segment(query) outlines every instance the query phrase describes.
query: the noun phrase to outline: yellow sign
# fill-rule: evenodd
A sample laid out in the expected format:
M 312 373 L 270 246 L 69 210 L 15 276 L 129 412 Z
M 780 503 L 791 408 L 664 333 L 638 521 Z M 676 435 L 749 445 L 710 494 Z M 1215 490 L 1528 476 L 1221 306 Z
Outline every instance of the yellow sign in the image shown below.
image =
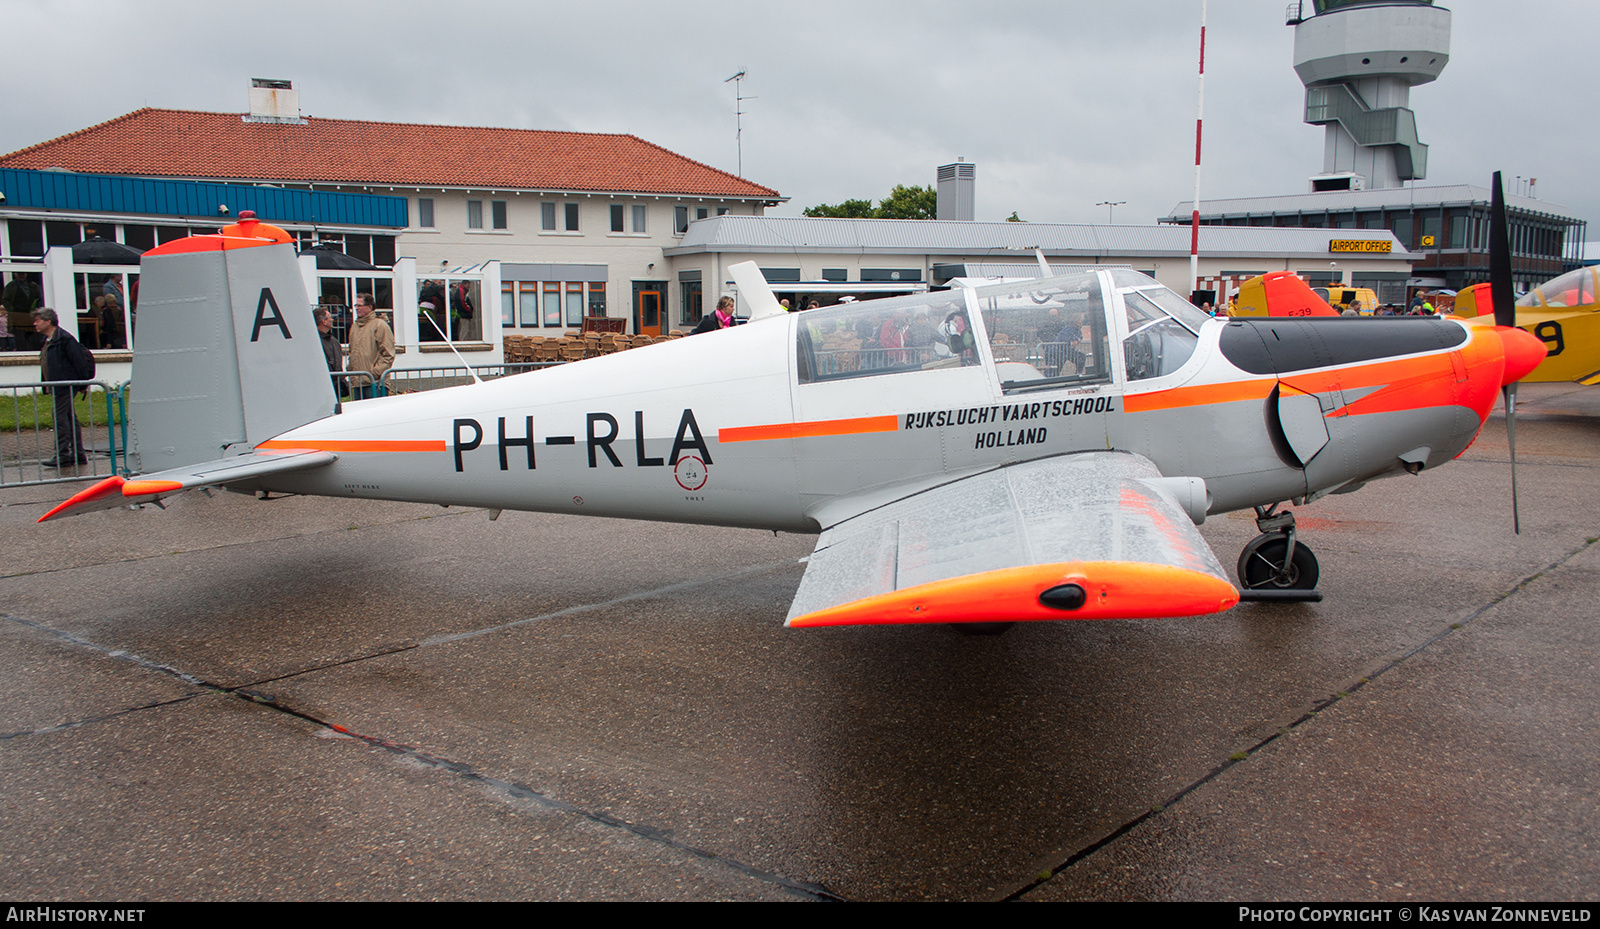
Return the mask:
M 1421 237 L 1420 246 L 1426 248 L 1435 246 L 1435 236 L 1429 235 L 1425 235 Z
M 1387 253 L 1391 252 L 1391 240 L 1330 240 L 1329 252 L 1348 252 Z

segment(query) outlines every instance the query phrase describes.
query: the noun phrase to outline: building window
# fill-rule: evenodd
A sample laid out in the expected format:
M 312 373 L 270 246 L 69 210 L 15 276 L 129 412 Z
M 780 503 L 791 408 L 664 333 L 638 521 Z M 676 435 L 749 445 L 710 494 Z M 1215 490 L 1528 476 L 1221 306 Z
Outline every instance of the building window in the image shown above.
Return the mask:
M 590 316 L 605 317 L 607 313 L 605 282 L 591 282 L 588 286 L 588 312 Z
M 862 268 L 860 280 L 864 282 L 919 282 L 922 278 L 921 269 L 912 268 L 892 269 L 874 269 Z
M 610 207 L 610 214 L 611 232 L 616 233 L 621 233 L 625 232 L 625 210 L 623 204 L 612 204 Z
M 567 320 L 567 325 L 581 327 L 583 323 L 584 309 L 584 284 L 576 282 L 572 282 L 565 285 Z
M 154 226 L 128 224 L 123 226 L 123 242 L 142 251 L 146 251 L 156 246 L 155 230 Z
M 723 216 L 729 213 L 729 208 L 718 208 L 716 214 L 718 216 Z
M 7 221 L 10 246 L 8 256 L 41 257 L 45 254 L 45 242 L 42 223 L 36 220 L 12 219 Z
M 1412 216 L 1408 213 L 1392 213 L 1390 226 L 1391 230 L 1403 248 L 1409 251 L 1413 246 L 1413 223 Z
M 434 203 L 433 198 L 418 198 L 418 227 L 423 228 L 435 228 Z
M 674 208 L 674 235 L 681 235 L 685 233 L 688 225 L 688 210 L 687 206 L 678 206 Z
M 480 200 L 472 200 L 468 199 L 466 203 L 467 207 L 467 229 L 483 229 L 483 202 Z
M 708 209 L 703 207 L 696 209 L 696 219 L 704 219 L 708 217 Z
M 552 202 L 543 202 L 541 205 L 541 230 L 555 232 L 557 228 L 556 221 L 556 204 Z
M 839 268 L 824 268 L 822 271 L 822 278 L 824 281 L 837 282 L 843 282 L 847 281 L 847 269 Z
M 507 201 L 499 200 L 491 201 L 491 210 L 492 228 L 498 230 L 508 230 Z
M 76 222 L 45 220 L 46 247 L 67 246 L 76 245 L 83 241 L 80 225 Z
M 371 246 L 372 237 L 366 235 L 346 234 L 343 251 L 349 256 L 372 264 Z
M 579 231 L 579 204 L 575 203 L 565 203 L 565 230 L 571 232 L 575 232 Z
M 695 325 L 701 320 L 703 313 L 703 287 L 700 270 L 679 272 L 680 294 L 680 325 L 687 326 Z
M 631 212 L 632 220 L 632 232 L 635 234 L 647 234 L 647 207 L 644 205 L 634 205 Z
M 545 282 L 543 286 L 543 324 L 547 327 L 558 327 L 563 326 L 560 301 L 560 282 Z

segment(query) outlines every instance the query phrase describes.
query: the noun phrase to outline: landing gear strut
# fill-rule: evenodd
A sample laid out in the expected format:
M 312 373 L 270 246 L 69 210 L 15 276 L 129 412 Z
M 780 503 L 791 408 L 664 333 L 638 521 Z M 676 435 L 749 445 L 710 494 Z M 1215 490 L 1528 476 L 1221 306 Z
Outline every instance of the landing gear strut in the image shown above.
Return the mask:
M 1256 507 L 1257 525 L 1262 534 L 1245 546 L 1239 558 L 1238 573 L 1241 586 L 1241 600 L 1303 601 L 1318 602 L 1322 595 L 1315 588 L 1320 575 L 1318 562 L 1311 550 L 1296 540 L 1295 515 L 1288 510 L 1278 514 L 1275 503 L 1272 507 Z

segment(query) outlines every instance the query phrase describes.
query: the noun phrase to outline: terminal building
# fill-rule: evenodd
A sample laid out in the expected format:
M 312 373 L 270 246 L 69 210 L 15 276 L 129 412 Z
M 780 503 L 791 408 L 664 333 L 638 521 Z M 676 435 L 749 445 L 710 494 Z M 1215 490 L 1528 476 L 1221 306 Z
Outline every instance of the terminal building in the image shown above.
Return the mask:
M 693 220 L 727 214 L 756 216 L 784 199 L 777 191 L 689 159 L 632 135 L 403 124 L 303 117 L 290 82 L 254 80 L 244 114 L 144 109 L 0 157 L 0 275 L 37 288 L 62 310 L 74 298 L 84 323 L 95 313 L 94 299 L 121 289 L 125 333 L 134 330 L 137 267 L 119 266 L 117 286 L 107 290 L 104 269 L 61 271 L 51 280 L 45 254 L 99 238 L 142 250 L 183 235 L 216 231 L 246 209 L 296 235 L 305 249 L 321 244 L 320 273 L 307 274 L 313 301 L 348 306 L 357 290 L 373 290 L 381 308 L 415 307 L 417 290 L 428 280 L 471 283 L 475 295 L 474 320 L 454 319 L 448 335 L 464 351 L 496 352 L 502 326 L 517 330 L 573 329 L 592 313 L 644 322 L 681 317 L 662 250 L 678 243 Z M 431 323 L 401 312 L 394 317 L 397 340 L 412 353 L 401 365 L 420 365 L 416 349 L 427 350 Z M 351 266 L 342 275 L 328 264 Z
M 726 268 L 753 259 L 792 306 L 944 287 L 957 278 L 1035 277 L 1041 251 L 1056 272 L 1100 264 L 1144 270 L 1181 294 L 1188 291 L 1188 230 L 1167 226 L 973 222 L 975 166 L 963 162 L 938 169 L 940 220 L 881 220 L 769 217 L 764 212 L 787 199 L 776 190 L 705 165 L 629 135 L 401 124 L 303 117 L 289 82 L 255 80 L 245 114 L 145 109 L 0 157 L 0 277 L 34 288 L 97 353 L 103 378 L 123 379 L 136 331 L 138 252 L 187 234 L 213 232 L 247 210 L 297 236 L 308 294 L 338 312 L 359 292 L 372 292 L 393 321 L 403 369 L 453 365 L 452 346 L 474 364 L 499 362 L 505 335 L 561 333 L 596 315 L 620 321 L 629 332 L 658 334 L 694 326 L 720 294 L 734 290 Z M 1199 299 L 1224 303 L 1238 282 L 1257 273 L 1287 269 L 1313 280 L 1409 280 L 1414 256 L 1385 227 L 1259 228 L 1202 230 Z M 431 281 L 468 288 L 472 318 L 434 319 L 418 311 L 418 295 Z M 23 344 L 0 356 L 0 379 L 14 384 L 35 380 L 37 354 Z M 120 258 L 97 257 L 110 246 L 126 246 Z M 27 317 L 10 314 L 25 343 Z

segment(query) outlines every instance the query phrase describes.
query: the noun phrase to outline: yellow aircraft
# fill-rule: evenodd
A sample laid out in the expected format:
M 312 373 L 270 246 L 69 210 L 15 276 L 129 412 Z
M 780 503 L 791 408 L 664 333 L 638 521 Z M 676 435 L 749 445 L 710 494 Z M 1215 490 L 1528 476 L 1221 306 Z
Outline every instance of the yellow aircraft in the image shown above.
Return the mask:
M 1587 385 L 1600 384 L 1600 285 L 1596 267 L 1584 267 L 1566 273 L 1542 285 L 1516 301 L 1516 325 L 1542 340 L 1548 348 L 1547 358 L 1524 380 L 1542 382 L 1577 382 Z M 1465 288 L 1456 298 L 1455 315 L 1470 320 L 1481 318 L 1485 324 L 1493 325 L 1493 302 L 1489 293 L 1490 284 L 1484 283 Z

